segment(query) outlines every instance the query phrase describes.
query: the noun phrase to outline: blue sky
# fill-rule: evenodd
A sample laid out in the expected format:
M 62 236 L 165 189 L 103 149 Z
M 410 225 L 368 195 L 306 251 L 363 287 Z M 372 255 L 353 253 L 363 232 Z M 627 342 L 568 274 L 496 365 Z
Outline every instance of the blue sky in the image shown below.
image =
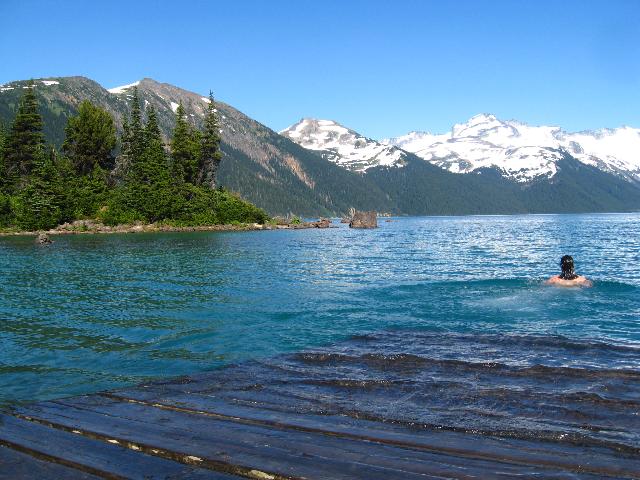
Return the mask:
M 52 1 L 0 0 L 0 83 L 31 77 L 85 75 L 108 88 L 148 77 L 205 94 L 212 88 L 216 96 L 277 131 L 306 116 L 332 119 L 374 138 L 400 135 L 412 130 L 441 132 L 479 112 L 493 113 L 504 119 L 514 118 L 533 124 L 552 124 L 575 130 L 626 125 L 640 127 L 640 0 L 486 1 L 345 1 L 182 1 Z

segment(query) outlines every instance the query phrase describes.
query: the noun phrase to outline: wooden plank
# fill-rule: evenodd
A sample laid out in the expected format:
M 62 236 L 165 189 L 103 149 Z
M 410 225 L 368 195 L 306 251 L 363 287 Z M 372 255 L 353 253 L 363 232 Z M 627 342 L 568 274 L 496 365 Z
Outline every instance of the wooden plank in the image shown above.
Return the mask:
M 365 447 L 362 452 L 353 452 L 343 449 L 344 445 L 330 445 L 326 440 L 317 445 L 308 441 L 301 443 L 299 434 L 290 439 L 290 434 L 262 428 L 232 424 L 228 422 L 193 420 L 192 416 L 124 403 L 111 404 L 106 411 L 98 406 L 91 410 L 77 408 L 67 405 L 41 404 L 26 412 L 31 416 L 99 435 L 108 435 L 121 441 L 133 443 L 142 451 L 157 449 L 171 454 L 188 455 L 202 459 L 203 464 L 212 464 L 226 463 L 246 472 L 257 470 L 282 478 L 327 478 L 346 479 L 365 478 L 372 479 L 405 478 L 410 479 L 439 477 L 426 471 L 421 475 L 397 468 L 402 462 L 395 451 L 390 458 L 396 467 L 390 468 L 369 465 L 363 462 L 368 455 L 384 453 L 377 451 L 371 452 Z M 442 470 L 440 461 L 435 460 L 428 466 L 431 473 Z M 453 478 L 467 478 L 462 474 Z
M 38 479 L 45 480 L 97 480 L 104 477 L 96 476 L 79 470 L 45 460 L 40 459 L 33 456 L 4 446 L 0 446 L 0 480 Z
M 597 446 L 577 445 L 573 446 L 541 441 L 531 441 L 508 438 L 497 438 L 445 430 L 412 429 L 397 425 L 352 418 L 344 416 L 301 414 L 289 409 L 283 412 L 277 409 L 265 409 L 263 404 L 237 403 L 211 395 L 196 393 L 183 393 L 177 390 L 162 390 L 158 392 L 153 388 L 121 390 L 106 396 L 123 400 L 132 399 L 151 405 L 185 410 L 197 414 L 206 414 L 239 421 L 251 422 L 286 429 L 299 429 L 331 435 L 338 435 L 411 448 L 422 448 L 431 451 L 471 458 L 499 459 L 522 465 L 552 465 L 572 471 L 592 471 L 601 473 L 621 467 L 620 472 L 633 471 L 640 460 L 640 455 L 628 452 L 622 453 Z M 256 398 L 261 398 L 261 392 L 255 392 Z
M 323 434 L 241 423 L 198 415 L 94 397 L 83 397 L 59 402 L 48 402 L 20 410 L 21 414 L 100 436 L 110 436 L 122 441 L 134 442 L 144 451 L 159 447 L 172 452 L 200 457 L 204 461 L 223 462 L 289 477 L 322 478 L 361 478 L 378 479 L 401 478 L 405 479 L 439 477 L 456 478 L 500 478 L 517 474 L 542 478 L 575 478 L 575 473 L 581 473 L 583 478 L 590 478 L 589 474 L 634 477 L 633 472 L 626 464 L 585 466 L 575 462 L 558 465 L 541 458 L 535 465 L 515 464 L 498 456 L 490 458 L 470 458 L 422 450 L 407 446 L 390 445 L 364 439 L 346 438 L 336 435 L 329 437 Z
M 51 463 L 51 476 L 44 467 L 37 478 L 57 478 L 55 466 L 63 464 L 76 470 L 76 477 L 70 476 L 69 478 L 82 478 L 81 474 L 86 474 L 93 478 L 91 474 L 111 478 L 146 479 L 164 479 L 168 477 L 198 480 L 231 480 L 239 477 L 195 467 L 182 463 L 141 453 L 112 442 L 96 440 L 74 433 L 52 428 L 6 415 L 0 415 L 0 443 L 46 459 Z M 7 469 L 11 472 L 11 478 L 36 478 L 28 473 L 20 475 L 20 470 Z
M 366 415 L 368 411 L 384 410 L 392 402 L 401 413 L 406 402 L 408 409 L 418 409 L 424 412 L 434 412 L 432 422 L 455 427 L 457 415 L 473 419 L 465 423 L 467 427 L 480 429 L 494 423 L 492 417 L 485 417 L 482 405 L 474 406 L 475 401 L 458 403 L 454 405 L 442 404 L 438 395 L 425 396 L 422 392 L 416 392 L 421 399 L 418 406 L 411 402 L 412 394 L 407 402 L 401 386 L 407 384 L 392 376 L 369 376 L 369 381 L 383 381 L 385 388 L 359 387 L 356 380 L 352 386 L 343 386 L 341 375 L 329 369 L 324 376 L 306 365 L 272 364 L 260 364 L 249 369 L 245 366 L 233 366 L 223 371 L 198 376 L 178 382 L 164 382 L 145 386 L 144 390 L 206 394 L 228 399 L 255 403 L 267 409 L 339 412 L 359 404 L 369 406 L 356 413 Z M 521 426 L 520 430 L 535 431 L 539 434 L 581 436 L 588 440 L 592 437 L 634 449 L 629 435 L 640 430 L 640 417 L 632 414 L 640 405 L 637 401 L 614 399 L 603 400 L 600 396 L 578 395 L 537 394 L 516 389 L 493 397 L 491 392 L 482 397 L 489 406 L 488 412 L 501 409 L 507 413 L 512 424 Z M 357 375 L 366 376 L 372 372 L 357 372 Z M 457 413 L 446 419 L 446 412 L 453 412 Z M 261 378 L 270 380 L 261 385 Z M 640 453 L 640 446 L 635 446 L 636 453 Z

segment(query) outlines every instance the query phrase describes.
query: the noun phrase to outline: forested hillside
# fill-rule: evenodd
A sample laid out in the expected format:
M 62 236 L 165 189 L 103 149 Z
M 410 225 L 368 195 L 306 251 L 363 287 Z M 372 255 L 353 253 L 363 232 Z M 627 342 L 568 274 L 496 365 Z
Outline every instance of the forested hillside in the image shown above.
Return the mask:
M 22 89 L 15 116 L 8 130 L 0 129 L 0 227 L 27 230 L 42 230 L 79 219 L 98 219 L 108 225 L 161 222 L 183 225 L 209 225 L 236 222 L 264 223 L 268 216 L 260 209 L 221 189 L 216 189 L 217 171 L 221 159 L 219 130 L 214 101 L 210 97 L 202 131 L 187 124 L 182 106 L 178 105 L 175 116 L 175 126 L 167 149 L 159 128 L 156 112 L 152 105 L 143 110 L 136 88 L 131 97 L 131 114 L 122 122 L 122 134 L 118 136 L 113 118 L 109 112 L 84 99 L 75 115 L 68 117 L 64 130 L 65 136 L 59 151 L 45 141 L 43 120 L 34 83 L 29 83 Z M 115 156 L 116 144 L 121 146 L 119 156 Z

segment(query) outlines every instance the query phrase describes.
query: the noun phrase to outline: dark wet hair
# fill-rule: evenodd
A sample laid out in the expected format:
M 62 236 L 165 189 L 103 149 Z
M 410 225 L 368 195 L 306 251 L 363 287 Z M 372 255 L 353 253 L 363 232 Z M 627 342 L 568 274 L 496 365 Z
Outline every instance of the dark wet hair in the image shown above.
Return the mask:
M 574 261 L 571 255 L 566 255 L 561 258 L 560 264 L 562 271 L 559 278 L 566 280 L 573 280 L 579 276 L 574 272 Z

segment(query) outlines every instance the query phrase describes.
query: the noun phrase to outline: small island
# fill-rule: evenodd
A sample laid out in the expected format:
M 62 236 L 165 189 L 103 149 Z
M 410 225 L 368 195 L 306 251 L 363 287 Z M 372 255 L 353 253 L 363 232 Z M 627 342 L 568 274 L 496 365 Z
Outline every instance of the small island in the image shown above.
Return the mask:
M 137 89 L 133 89 L 130 114 L 123 122 L 122 133 L 118 136 L 114 119 L 107 111 L 86 100 L 79 105 L 78 113 L 68 119 L 65 129 L 65 138 L 60 152 L 45 142 L 44 127 L 33 82 L 25 89 L 12 124 L 7 131 L 0 124 L 0 232 L 6 234 L 45 231 L 52 233 L 96 233 L 117 232 L 276 228 L 278 224 L 261 209 L 217 185 L 217 173 L 221 159 L 219 127 L 214 99 L 210 93 L 203 131 L 198 130 L 188 122 L 182 104 L 176 108 L 173 135 L 167 145 L 162 137 L 153 105 L 142 108 Z

